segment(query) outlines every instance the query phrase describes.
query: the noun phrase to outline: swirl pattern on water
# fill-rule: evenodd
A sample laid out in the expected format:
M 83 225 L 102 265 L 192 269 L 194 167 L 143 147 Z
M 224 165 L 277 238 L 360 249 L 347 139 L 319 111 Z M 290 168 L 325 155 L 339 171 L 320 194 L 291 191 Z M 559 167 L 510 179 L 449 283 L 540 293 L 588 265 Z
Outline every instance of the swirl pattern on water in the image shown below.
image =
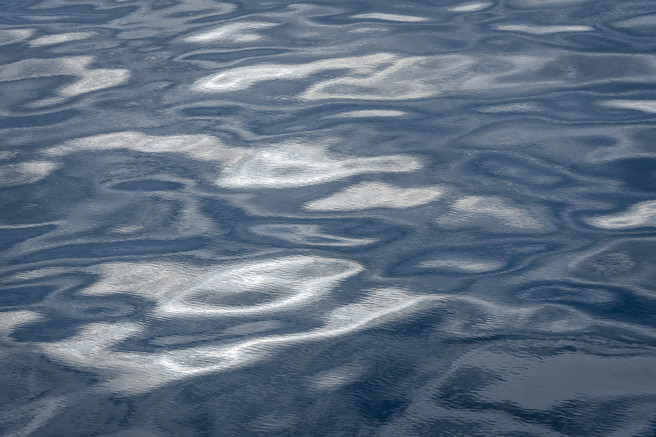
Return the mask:
M 0 332 L 2 375 L 0 430 L 7 436 L 376 435 L 625 435 L 648 436 L 656 433 L 656 196 L 654 139 L 656 135 L 656 5 L 647 0 L 529 0 L 335 3 L 97 0 L 40 0 L 0 4 L 0 127 L 4 136 L 0 154 Z

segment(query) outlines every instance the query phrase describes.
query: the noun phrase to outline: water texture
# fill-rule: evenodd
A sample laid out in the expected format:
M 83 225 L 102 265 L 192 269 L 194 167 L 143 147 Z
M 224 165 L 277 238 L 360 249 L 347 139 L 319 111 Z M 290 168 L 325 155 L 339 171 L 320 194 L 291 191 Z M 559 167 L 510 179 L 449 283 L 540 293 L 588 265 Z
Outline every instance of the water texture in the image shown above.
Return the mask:
M 656 6 L 653 0 L 310 1 L 32 0 L 0 2 L 0 435 L 23 436 L 651 436 L 656 435 Z

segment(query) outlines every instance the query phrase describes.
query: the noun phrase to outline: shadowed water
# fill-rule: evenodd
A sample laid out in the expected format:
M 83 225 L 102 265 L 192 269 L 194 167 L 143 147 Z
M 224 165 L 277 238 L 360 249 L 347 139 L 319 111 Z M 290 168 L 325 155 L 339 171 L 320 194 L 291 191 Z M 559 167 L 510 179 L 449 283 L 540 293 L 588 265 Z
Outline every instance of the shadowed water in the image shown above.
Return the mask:
M 0 3 L 0 365 L 0 434 L 8 436 L 491 436 L 654 436 L 656 429 L 656 3 L 648 0 L 544 0 L 351 2 L 63 0 Z

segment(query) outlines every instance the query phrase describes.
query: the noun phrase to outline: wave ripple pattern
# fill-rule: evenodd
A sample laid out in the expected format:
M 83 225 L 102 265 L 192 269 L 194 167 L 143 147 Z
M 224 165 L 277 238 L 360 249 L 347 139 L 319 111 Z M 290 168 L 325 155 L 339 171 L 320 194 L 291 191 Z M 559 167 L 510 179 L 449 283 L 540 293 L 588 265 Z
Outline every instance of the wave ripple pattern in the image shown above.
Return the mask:
M 0 434 L 7 436 L 178 436 L 654 436 L 656 431 L 656 7 L 654 0 L 477 0 L 329 2 L 181 0 L 38 0 L 0 3 L 0 365 Z

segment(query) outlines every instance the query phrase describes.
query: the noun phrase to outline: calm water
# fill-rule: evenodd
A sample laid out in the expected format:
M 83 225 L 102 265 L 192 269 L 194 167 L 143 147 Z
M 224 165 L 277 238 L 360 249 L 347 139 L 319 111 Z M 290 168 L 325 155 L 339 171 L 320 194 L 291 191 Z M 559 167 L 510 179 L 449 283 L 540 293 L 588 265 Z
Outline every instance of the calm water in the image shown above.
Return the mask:
M 16 436 L 652 436 L 656 435 L 656 5 L 653 0 L 549 0 L 226 2 L 207 0 L 46 0 L 0 2 L 0 365 L 0 435 Z

